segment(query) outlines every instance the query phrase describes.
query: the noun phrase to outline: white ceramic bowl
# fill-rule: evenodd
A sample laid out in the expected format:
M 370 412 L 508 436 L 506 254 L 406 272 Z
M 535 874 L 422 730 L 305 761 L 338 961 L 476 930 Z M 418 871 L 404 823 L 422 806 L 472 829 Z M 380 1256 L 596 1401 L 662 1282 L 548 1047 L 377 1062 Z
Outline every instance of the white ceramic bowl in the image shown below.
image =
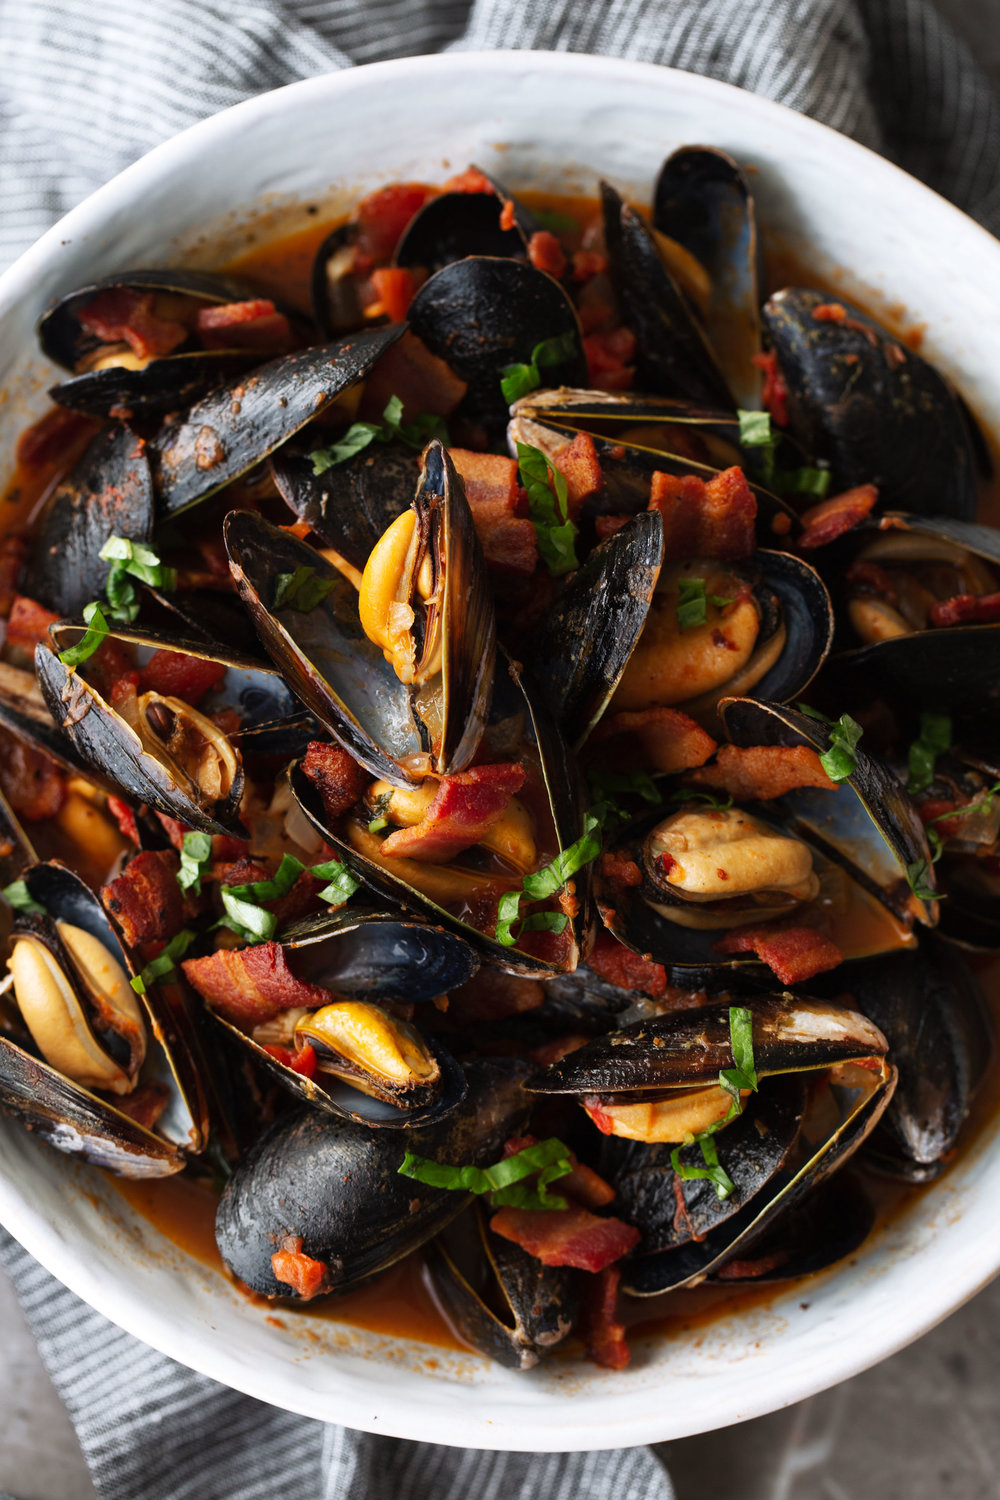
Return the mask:
M 0 280 L 0 462 L 10 466 L 14 435 L 41 408 L 52 373 L 34 351 L 33 322 L 49 298 L 110 270 L 182 258 L 209 265 L 309 203 L 345 208 L 359 187 L 403 177 L 438 180 L 474 161 L 516 186 L 591 188 L 597 173 L 644 198 L 664 156 L 681 143 L 706 142 L 725 147 L 753 170 L 763 218 L 844 289 L 926 327 L 925 350 L 961 387 L 989 428 L 1000 432 L 1000 244 L 941 199 L 871 153 L 795 113 L 719 83 L 643 64 L 559 54 L 496 53 L 410 59 L 311 80 L 240 105 L 169 141 L 110 183 L 58 224 Z M 41 1146 L 10 1121 L 0 1121 L 0 1220 L 58 1278 L 111 1319 L 166 1354 L 230 1386 L 304 1414 L 376 1432 L 473 1446 L 533 1450 L 590 1449 L 684 1436 L 766 1413 L 859 1372 L 923 1333 L 975 1292 L 1000 1268 L 998 1117 L 942 1181 L 846 1263 L 802 1288 L 793 1286 L 764 1310 L 729 1316 L 696 1333 L 638 1348 L 630 1370 L 617 1374 L 557 1363 L 520 1377 L 476 1359 L 298 1317 L 279 1330 L 222 1279 L 163 1240 L 98 1174 Z

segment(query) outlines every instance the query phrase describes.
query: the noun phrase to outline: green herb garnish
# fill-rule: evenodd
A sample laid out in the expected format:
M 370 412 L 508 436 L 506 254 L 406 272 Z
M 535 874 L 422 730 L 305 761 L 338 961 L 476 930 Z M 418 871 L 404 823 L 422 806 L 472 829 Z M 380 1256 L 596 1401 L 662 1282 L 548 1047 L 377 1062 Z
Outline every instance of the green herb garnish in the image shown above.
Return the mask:
M 201 895 L 201 882 L 205 867 L 212 857 L 212 838 L 208 833 L 192 831 L 184 835 L 180 855 L 180 868 L 176 877 L 181 889 L 186 891 L 192 888 L 196 895 Z
M 273 940 L 277 927 L 277 917 L 252 901 L 235 895 L 234 890 L 240 888 L 230 888 L 224 885 L 219 888 L 226 915 L 215 926 L 226 926 L 252 946 Z
M 196 934 L 188 929 L 183 929 L 172 938 L 158 957 L 145 966 L 140 974 L 130 980 L 131 987 L 139 994 L 144 994 L 149 986 L 164 978 L 175 970 L 178 961 L 195 940 Z
M 906 868 L 906 877 L 911 890 L 917 898 L 924 901 L 942 899 L 933 884 L 932 877 L 933 862 L 922 858 L 908 864 Z
M 403 402 L 397 395 L 389 397 L 380 423 L 360 422 L 353 423 L 339 440 L 329 446 L 311 451 L 308 456 L 312 462 L 314 475 L 319 475 L 355 456 L 373 443 L 385 444 L 397 440 L 419 451 L 435 437 L 447 446 L 449 440 L 446 423 L 442 417 L 429 414 L 419 414 L 409 423 L 402 423 Z
M 737 414 L 740 428 L 740 447 L 760 450 L 760 472 L 763 483 L 774 493 L 781 497 L 793 495 L 808 495 L 818 500 L 824 499 L 829 489 L 831 474 L 828 468 L 804 466 L 789 470 L 780 470 L 777 466 L 776 455 L 782 436 L 773 432 L 770 414 L 766 411 L 739 410 Z
M 361 882 L 346 865 L 336 860 L 332 860 L 311 867 L 310 873 L 317 879 L 329 882 L 317 892 L 318 898 L 334 907 L 338 907 L 346 903 L 360 887 Z
M 317 578 L 315 568 L 305 565 L 296 568 L 294 573 L 281 573 L 276 576 L 272 609 L 276 612 L 283 609 L 294 609 L 300 612 L 311 612 L 333 589 L 337 580 Z
M 566 479 L 540 449 L 517 441 L 517 455 L 521 481 L 527 493 L 530 516 L 536 530 L 540 555 L 553 576 L 559 576 L 575 569 L 578 565 L 575 549 L 576 527 L 568 518 L 568 495 Z
M 2 893 L 11 906 L 17 910 L 33 915 L 45 914 L 46 908 L 32 897 L 24 879 L 18 879 L 2 889 Z
M 677 619 L 682 630 L 707 624 L 707 606 L 709 602 L 721 609 L 735 601 L 731 598 L 706 594 L 706 585 L 704 577 L 682 578 L 679 584 L 679 600 L 677 608 Z
M 157 552 L 148 545 L 115 535 L 109 538 L 98 554 L 101 559 L 110 562 L 111 566 L 105 588 L 109 617 L 119 622 L 132 623 L 140 611 L 140 603 L 131 580 L 136 579 L 152 587 L 171 592 L 176 586 L 176 570 L 163 564 Z
M 520 891 L 506 893 L 500 898 L 495 939 L 504 946 L 513 947 L 517 940 L 512 929 L 519 916 L 520 903 L 524 899 L 535 901 L 548 898 L 556 894 L 574 874 L 601 854 L 600 819 L 591 812 L 585 816 L 584 832 L 578 840 L 541 870 L 524 877 Z M 521 932 L 545 930 L 560 933 L 565 929 L 567 918 L 563 913 L 544 912 L 531 915 L 521 921 Z
M 933 783 L 936 760 L 951 748 L 952 721 L 948 714 L 927 711 L 921 713 L 919 734 L 909 747 L 907 791 L 913 796 L 921 792 Z
M 680 788 L 673 792 L 668 800 L 672 803 L 683 803 L 695 801 L 703 801 L 717 810 L 727 810 L 733 806 L 734 798 L 730 796 L 725 798 L 706 789 L 696 788 Z
M 925 831 L 931 851 L 931 863 L 937 863 L 943 852 L 945 842 L 934 825 L 951 820 L 960 821 L 973 812 L 989 813 L 994 798 L 1000 791 L 1000 780 L 998 780 L 981 795 L 977 795 L 964 805 L 949 809 L 929 820 L 925 826 Z M 945 899 L 944 895 L 938 895 L 938 899 Z
M 569 330 L 564 334 L 545 340 L 534 346 L 529 363 L 511 363 L 501 370 L 501 388 L 505 401 L 512 404 L 542 384 L 541 369 L 555 366 L 573 357 L 577 347 L 577 338 L 574 330 Z
M 857 768 L 856 748 L 863 734 L 863 728 L 848 714 L 842 714 L 838 720 L 832 720 L 820 711 L 800 701 L 796 706 L 801 713 L 828 726 L 830 731 L 830 743 L 828 749 L 819 755 L 820 763 L 830 780 L 837 783 L 847 780 Z
M 100 604 L 95 601 L 87 604 L 82 611 L 87 630 L 77 644 L 59 653 L 59 659 L 66 667 L 75 667 L 90 658 L 96 651 L 109 633 L 108 623 Z
M 752 1011 L 745 1007 L 729 1007 L 730 1040 L 735 1067 L 719 1071 L 718 1084 L 730 1097 L 731 1103 L 726 1116 L 697 1135 L 686 1134 L 682 1143 L 671 1151 L 671 1166 L 681 1180 L 703 1179 L 713 1181 L 719 1200 L 726 1200 L 735 1190 L 735 1186 L 719 1161 L 714 1136 L 743 1111 L 742 1091 L 756 1091 L 758 1082 L 753 1051 Z M 704 1166 L 699 1168 L 680 1161 L 680 1151 L 694 1144 L 699 1145 Z
M 492 1207 L 508 1206 L 538 1210 L 567 1208 L 567 1200 L 547 1191 L 549 1184 L 571 1172 L 573 1167 L 569 1149 L 557 1138 L 550 1138 L 524 1148 L 519 1152 L 485 1168 L 447 1164 L 406 1152 L 398 1173 L 430 1186 L 480 1195 L 489 1194 Z M 538 1173 L 535 1184 L 524 1182 Z
M 556 211 L 538 209 L 533 211 L 533 217 L 540 227 L 556 234 L 563 233 L 570 234 L 579 232 L 580 228 L 579 220 L 572 215 Z
M 372 818 L 368 825 L 368 832 L 373 834 L 380 832 L 389 825 L 390 820 L 388 816 L 392 792 L 382 794 L 376 798 L 372 811 Z
M 277 916 L 262 909 L 261 903 L 280 899 L 288 895 L 301 875 L 307 871 L 317 880 L 329 882 L 317 893 L 318 898 L 335 907 L 345 904 L 360 886 L 360 882 L 346 866 L 337 860 L 331 860 L 307 867 L 296 856 L 285 853 L 275 875 L 265 880 L 220 888 L 225 914 L 215 925 L 228 927 L 251 944 L 271 941 L 277 929 Z

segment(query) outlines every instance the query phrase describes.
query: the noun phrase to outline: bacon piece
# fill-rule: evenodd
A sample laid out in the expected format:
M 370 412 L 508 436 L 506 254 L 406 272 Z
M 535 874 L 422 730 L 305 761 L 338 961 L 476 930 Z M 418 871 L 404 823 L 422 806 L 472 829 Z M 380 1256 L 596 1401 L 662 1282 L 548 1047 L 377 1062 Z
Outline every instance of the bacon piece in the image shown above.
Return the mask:
M 47 640 L 49 626 L 59 619 L 59 615 L 46 609 L 36 601 L 25 596 L 19 595 L 14 599 L 7 624 L 6 644 L 17 648 L 32 656 L 37 645 Z
M 547 1067 L 559 1061 L 565 1056 L 594 1040 L 588 1035 L 568 1033 L 557 1037 L 529 1051 L 529 1057 L 538 1067 Z
M 97 425 L 92 419 L 61 407 L 55 407 L 20 434 L 16 449 L 16 460 L 19 465 L 39 469 L 69 459 L 86 438 L 97 431 Z
M 623 886 L 635 888 L 642 884 L 642 873 L 635 861 L 626 858 L 614 852 L 604 852 L 601 857 L 601 873 L 606 879 L 614 881 Z
M 671 774 L 703 765 L 716 750 L 716 741 L 687 715 L 676 709 L 656 706 L 648 709 L 616 713 L 606 717 L 592 732 L 590 743 L 599 752 L 593 757 L 603 765 L 612 765 L 618 770 L 641 769 Z
M 594 518 L 595 530 L 598 541 L 603 540 L 614 534 L 625 526 L 632 517 L 627 514 L 613 514 L 599 515 Z
M 582 1288 L 580 1330 L 585 1344 L 587 1357 L 603 1368 L 618 1370 L 624 1369 L 630 1363 L 630 1352 L 625 1337 L 625 1325 L 618 1320 L 618 1292 L 621 1272 L 619 1267 L 607 1267 L 597 1275 L 587 1279 Z
M 499 224 L 502 231 L 509 231 L 516 227 L 515 205 L 513 199 L 508 198 L 503 201 L 500 215 Z
M 639 991 L 653 998 L 663 995 L 667 987 L 665 966 L 644 958 L 615 939 L 610 932 L 602 931 L 598 936 L 593 949 L 587 960 L 588 967 L 603 980 L 619 988 Z
M 810 787 L 835 790 L 835 786 L 821 765 L 819 754 L 810 747 L 751 746 L 743 748 L 728 744 L 720 748 L 714 765 L 703 767 L 692 774 L 691 782 L 698 785 L 721 788 L 738 802 L 754 799 L 770 800 L 797 788 Z
M 788 425 L 788 389 L 778 366 L 777 355 L 772 351 L 752 356 L 752 363 L 762 370 L 764 375 L 762 402 L 775 424 L 781 428 Z
M 107 807 L 109 812 L 115 820 L 122 835 L 138 847 L 140 843 L 140 839 L 134 811 L 128 804 L 118 797 L 109 795 L 107 799 Z
M 0 544 L 0 618 L 8 618 L 12 610 L 24 573 L 27 556 L 27 544 L 21 536 L 12 534 L 4 538 Z
M 861 522 L 870 512 L 878 500 L 878 490 L 874 484 L 863 484 L 823 501 L 807 510 L 802 515 L 803 530 L 799 538 L 799 549 L 812 550 L 836 540 Z
M 376 308 L 386 315 L 392 323 L 405 320 L 415 291 L 413 272 L 406 268 L 387 267 L 377 269 L 372 273 L 371 282 L 376 301 L 365 309 L 368 316 L 376 316 Z
M 404 231 L 413 217 L 436 192 L 425 184 L 400 182 L 388 185 L 368 195 L 357 206 L 355 218 L 359 228 L 355 257 L 355 269 L 365 271 L 389 261 Z
M 726 957 L 751 952 L 770 968 L 783 985 L 794 984 L 835 968 L 843 961 L 844 954 L 830 939 L 813 928 L 801 926 L 780 926 L 767 924 L 737 928 L 722 936 L 714 945 L 717 952 Z
M 538 981 L 508 974 L 491 968 L 483 967 L 471 980 L 449 992 L 449 1016 L 455 1016 L 461 1024 L 505 1019 L 540 1007 L 545 999 L 545 992 Z
M 302 1237 L 289 1235 L 282 1240 L 280 1249 L 271 1256 L 272 1270 L 276 1280 L 288 1286 L 302 1300 L 309 1300 L 329 1290 L 334 1278 L 328 1265 L 305 1254 L 302 1249 L 303 1242 Z
M 854 561 L 847 571 L 847 579 L 855 588 L 855 592 L 859 594 L 873 593 L 894 605 L 898 605 L 899 601 L 898 593 L 888 572 L 874 561 L 862 559 Z
M 288 318 L 276 310 L 273 301 L 266 299 L 255 299 L 200 308 L 197 315 L 196 328 L 204 348 L 208 350 L 243 349 L 276 355 L 288 351 L 294 343 Z
M 613 391 L 627 390 L 631 388 L 635 372 L 633 363 L 636 346 L 636 336 L 625 326 L 608 329 L 598 329 L 587 334 L 583 341 L 584 352 L 587 360 L 589 385 L 595 389 Z
M 680 477 L 658 471 L 653 474 L 649 509 L 661 511 L 664 524 L 664 557 L 666 561 L 681 561 L 699 557 L 728 560 L 747 557 L 754 551 L 757 502 L 741 469 L 733 466 L 706 482 L 693 475 Z
M 331 823 L 338 818 L 359 800 L 368 782 L 368 775 L 340 745 L 314 741 L 309 744 L 302 762 L 302 771 L 317 787 L 321 796 L 326 816 Z
M 492 183 L 480 170 L 471 167 L 449 179 L 441 188 L 441 192 L 474 193 L 490 193 L 495 191 Z
M 381 856 L 390 858 L 409 857 L 432 862 L 446 862 L 462 851 L 481 841 L 490 828 L 500 819 L 525 780 L 525 767 L 518 763 L 476 766 L 467 771 L 442 778 L 433 801 L 419 824 L 393 832 L 381 844 Z
M 578 433 L 571 443 L 554 458 L 554 465 L 563 475 L 567 482 L 567 507 L 569 518 L 575 522 L 585 501 L 597 494 L 603 488 L 604 480 L 593 439 L 588 434 Z
M 168 1105 L 171 1093 L 165 1083 L 150 1081 L 140 1085 L 129 1094 L 115 1096 L 115 1108 L 147 1130 L 152 1130 Z
M 208 956 L 182 961 L 182 967 L 188 979 L 213 1008 L 235 1025 L 249 1031 L 286 1010 L 300 1006 L 315 1009 L 330 1003 L 330 992 L 318 986 L 298 979 L 288 968 L 284 952 L 280 944 L 272 941 L 236 950 L 220 949 Z
M 184 325 L 174 320 L 161 318 L 154 313 L 154 294 L 124 287 L 115 287 L 101 290 L 77 312 L 78 321 L 86 330 L 105 343 L 126 343 L 139 358 L 153 358 L 168 354 L 186 341 L 188 332 Z
M 485 454 L 465 449 L 450 449 L 449 453 L 462 480 L 478 537 L 487 562 L 491 567 L 528 578 L 535 572 L 538 562 L 537 534 L 534 526 L 524 513 L 516 461 L 501 455 Z
M 153 691 L 162 695 L 178 697 L 195 708 L 203 697 L 225 676 L 226 668 L 224 664 L 201 657 L 170 650 L 156 650 L 140 673 L 139 684 L 141 692 Z
M 318 887 L 316 879 L 306 869 L 297 878 L 294 884 L 285 896 L 257 902 L 263 909 L 275 915 L 280 928 L 310 913 L 317 905 L 315 894 Z M 251 884 L 271 879 L 275 872 L 268 863 L 258 861 L 249 856 L 244 845 L 234 863 L 222 874 L 221 883 L 228 887 Z
M 571 1172 L 555 1180 L 559 1186 L 553 1190 L 589 1209 L 604 1207 L 616 1197 L 615 1189 L 588 1166 L 580 1162 L 573 1151 L 568 1151 L 567 1155 L 572 1165 Z M 512 1137 L 505 1142 L 503 1154 L 505 1159 L 518 1154 L 529 1147 L 539 1144 L 539 1138 L 531 1133 Z
M 597 251 L 586 249 L 582 249 L 573 253 L 571 258 L 572 266 L 572 281 L 582 283 L 588 281 L 594 276 L 604 273 L 608 270 L 608 261 L 605 255 Z
M 565 254 L 559 241 L 554 234 L 546 230 L 540 230 L 531 235 L 528 245 L 528 254 L 530 262 L 535 268 L 547 273 L 558 280 L 564 275 L 567 263 Z
M 395 395 L 403 402 L 403 422 L 412 422 L 417 415 L 426 413 L 448 417 L 467 392 L 467 384 L 455 375 L 444 361 L 433 353 L 409 330 L 382 355 L 366 381 L 359 411 L 361 418 L 379 422 L 388 400 Z
M 172 850 L 143 851 L 130 860 L 121 874 L 101 889 L 101 898 L 107 910 L 116 920 L 128 945 L 136 948 L 150 942 L 167 942 L 181 930 L 187 917 L 198 910 L 196 900 L 183 892 L 177 881 L 180 865 L 179 856 Z
M 614 1217 L 599 1217 L 582 1207 L 574 1206 L 566 1209 L 546 1210 L 531 1210 L 506 1207 L 499 1210 L 490 1221 L 490 1230 L 519 1245 L 546 1266 L 567 1266 L 588 1271 L 601 1271 L 635 1248 L 641 1237 L 639 1230 Z
M 1000 619 L 1000 592 L 987 595 L 975 596 L 968 594 L 958 595 L 948 600 L 934 604 L 930 611 L 930 625 L 937 627 L 944 627 L 969 623 L 988 623 Z
M 41 821 L 55 816 L 62 806 L 66 796 L 65 777 L 58 765 L 30 743 L 5 736 L 0 745 L 0 785 L 15 814 L 23 820 L 30 822 Z

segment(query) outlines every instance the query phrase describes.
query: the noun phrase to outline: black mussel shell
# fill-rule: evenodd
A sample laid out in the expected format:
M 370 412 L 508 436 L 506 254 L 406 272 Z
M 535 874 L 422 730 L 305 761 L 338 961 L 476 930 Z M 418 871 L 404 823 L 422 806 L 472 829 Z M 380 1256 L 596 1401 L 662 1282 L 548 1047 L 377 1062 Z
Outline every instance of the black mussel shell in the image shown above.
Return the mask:
M 364 378 L 384 351 L 401 336 L 405 325 L 395 324 L 352 335 L 330 344 L 309 348 L 271 361 L 207 394 L 180 418 L 163 426 L 150 447 L 159 516 L 170 517 L 201 501 L 264 460 L 340 394 Z
M 79 616 L 85 604 L 102 596 L 111 565 L 98 555 L 113 534 L 135 541 L 146 541 L 152 533 L 154 508 L 152 479 L 144 441 L 123 424 L 99 431 L 66 479 L 58 485 L 44 512 L 32 545 L 31 559 L 24 583 L 24 592 L 50 609 L 68 616 Z
M 760 399 L 760 373 L 751 361 L 760 350 L 761 257 L 753 198 L 746 175 L 732 158 L 718 149 L 690 145 L 675 151 L 664 163 L 655 185 L 652 210 L 654 227 L 687 249 L 708 273 L 711 289 L 706 315 L 706 333 L 740 407 L 758 407 Z
M 104 770 L 93 766 L 77 752 L 72 742 L 53 720 L 34 674 L 0 661 L 0 725 L 16 737 L 42 751 L 72 775 L 82 775 L 104 790 L 114 795 L 120 791 L 117 782 Z
M 415 1003 L 432 1000 L 469 981 L 479 967 L 477 957 L 463 940 L 418 918 L 353 905 L 308 918 L 282 931 L 282 943 L 297 951 L 296 972 L 302 978 L 355 999 L 392 999 Z
M 544 1354 L 568 1335 L 576 1318 L 578 1302 L 576 1282 L 571 1269 L 545 1266 L 516 1244 L 490 1232 L 483 1210 L 478 1206 L 430 1244 L 425 1253 L 439 1303 L 453 1327 L 468 1344 L 505 1367 L 518 1370 L 533 1368 Z M 464 1229 L 468 1244 L 457 1242 Z
M 637 211 L 625 202 L 609 184 L 601 182 L 605 235 L 612 279 L 624 322 L 635 334 L 638 384 L 645 390 L 731 410 L 735 404 L 716 357 L 687 300 L 667 268 L 652 235 Z
M 521 261 L 487 256 L 472 256 L 442 268 L 422 286 L 410 304 L 409 319 L 413 332 L 469 386 L 457 412 L 471 423 L 483 426 L 487 433 L 499 437 L 507 422 L 508 408 L 500 386 L 501 373 L 508 364 L 529 362 L 537 344 L 551 339 L 566 338 L 573 351 L 546 371 L 552 381 L 579 386 L 585 378 L 586 366 L 578 317 L 569 296 L 554 278 Z
M 401 443 L 372 445 L 345 462 L 317 475 L 307 454 L 286 445 L 271 458 L 271 471 L 277 488 L 297 519 L 308 523 L 324 547 L 333 549 L 352 566 L 362 571 L 373 548 L 390 524 L 410 507 L 420 477 L 420 456 L 414 449 Z
M 357 224 L 347 223 L 336 228 L 323 240 L 314 259 L 311 280 L 311 309 L 314 320 L 324 339 L 332 340 L 363 325 L 364 317 L 356 282 L 352 274 L 353 250 L 358 231 Z
M 924 514 L 943 514 L 971 520 L 976 508 L 975 461 L 966 425 L 954 394 L 934 368 L 855 306 L 838 297 L 810 289 L 787 288 L 772 296 L 763 309 L 764 325 L 788 391 L 789 426 L 792 433 L 812 455 L 830 463 L 834 493 L 864 483 L 876 483 L 883 503 Z M 844 319 L 816 318 L 817 308 L 842 307 Z
M 515 226 L 509 229 L 500 228 L 500 214 L 508 194 L 497 185 L 495 192 L 446 192 L 431 198 L 410 221 L 395 251 L 394 262 L 398 266 L 426 268 L 431 274 L 467 256 L 526 257 L 528 239 L 535 226 L 524 206 L 515 205 Z
M 839 1173 L 792 1208 L 779 1214 L 770 1226 L 741 1245 L 739 1255 L 723 1262 L 707 1279 L 720 1285 L 764 1284 L 807 1276 L 825 1269 L 859 1250 L 875 1225 L 875 1205 L 850 1169 Z
M 219 1204 L 215 1233 L 224 1261 L 235 1276 L 255 1293 L 272 1298 L 292 1295 L 288 1287 L 275 1278 L 271 1258 L 287 1236 L 300 1239 L 303 1252 L 327 1265 L 328 1290 L 346 1290 L 382 1270 L 434 1236 L 469 1203 L 469 1195 L 426 1186 L 397 1172 L 407 1151 L 439 1161 L 485 1165 L 499 1158 L 506 1140 L 524 1127 L 529 1103 L 521 1088 L 525 1067 L 515 1061 L 471 1062 L 468 1100 L 445 1120 L 402 1137 L 334 1121 L 315 1110 L 301 1110 L 280 1119 L 251 1149 L 238 1166 Z

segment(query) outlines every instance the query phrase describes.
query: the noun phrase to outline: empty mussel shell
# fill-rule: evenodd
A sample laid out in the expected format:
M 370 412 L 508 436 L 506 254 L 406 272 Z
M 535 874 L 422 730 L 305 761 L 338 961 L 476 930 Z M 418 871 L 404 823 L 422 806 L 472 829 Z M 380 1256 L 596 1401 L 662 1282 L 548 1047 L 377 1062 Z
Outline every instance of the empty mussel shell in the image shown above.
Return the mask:
M 330 548 L 360 573 L 380 537 L 397 517 L 411 506 L 420 476 L 420 456 L 413 448 L 400 443 L 372 445 L 353 457 L 317 475 L 310 457 L 289 444 L 277 451 L 270 461 L 272 476 L 281 495 L 299 521 L 307 522 L 324 547 Z
M 432 197 L 410 220 L 396 248 L 394 265 L 425 268 L 431 274 L 468 256 L 527 257 L 527 242 L 537 226 L 529 212 L 498 184 L 494 182 L 492 192 L 445 192 Z M 501 227 L 500 218 L 504 203 L 512 202 L 513 225 L 509 228 Z
M 741 1245 L 738 1255 L 721 1263 L 706 1280 L 722 1285 L 765 1284 L 814 1274 L 855 1253 L 867 1238 L 875 1224 L 875 1205 L 850 1167 L 805 1196 L 796 1206 L 781 1212 L 761 1234 L 748 1236 Z

